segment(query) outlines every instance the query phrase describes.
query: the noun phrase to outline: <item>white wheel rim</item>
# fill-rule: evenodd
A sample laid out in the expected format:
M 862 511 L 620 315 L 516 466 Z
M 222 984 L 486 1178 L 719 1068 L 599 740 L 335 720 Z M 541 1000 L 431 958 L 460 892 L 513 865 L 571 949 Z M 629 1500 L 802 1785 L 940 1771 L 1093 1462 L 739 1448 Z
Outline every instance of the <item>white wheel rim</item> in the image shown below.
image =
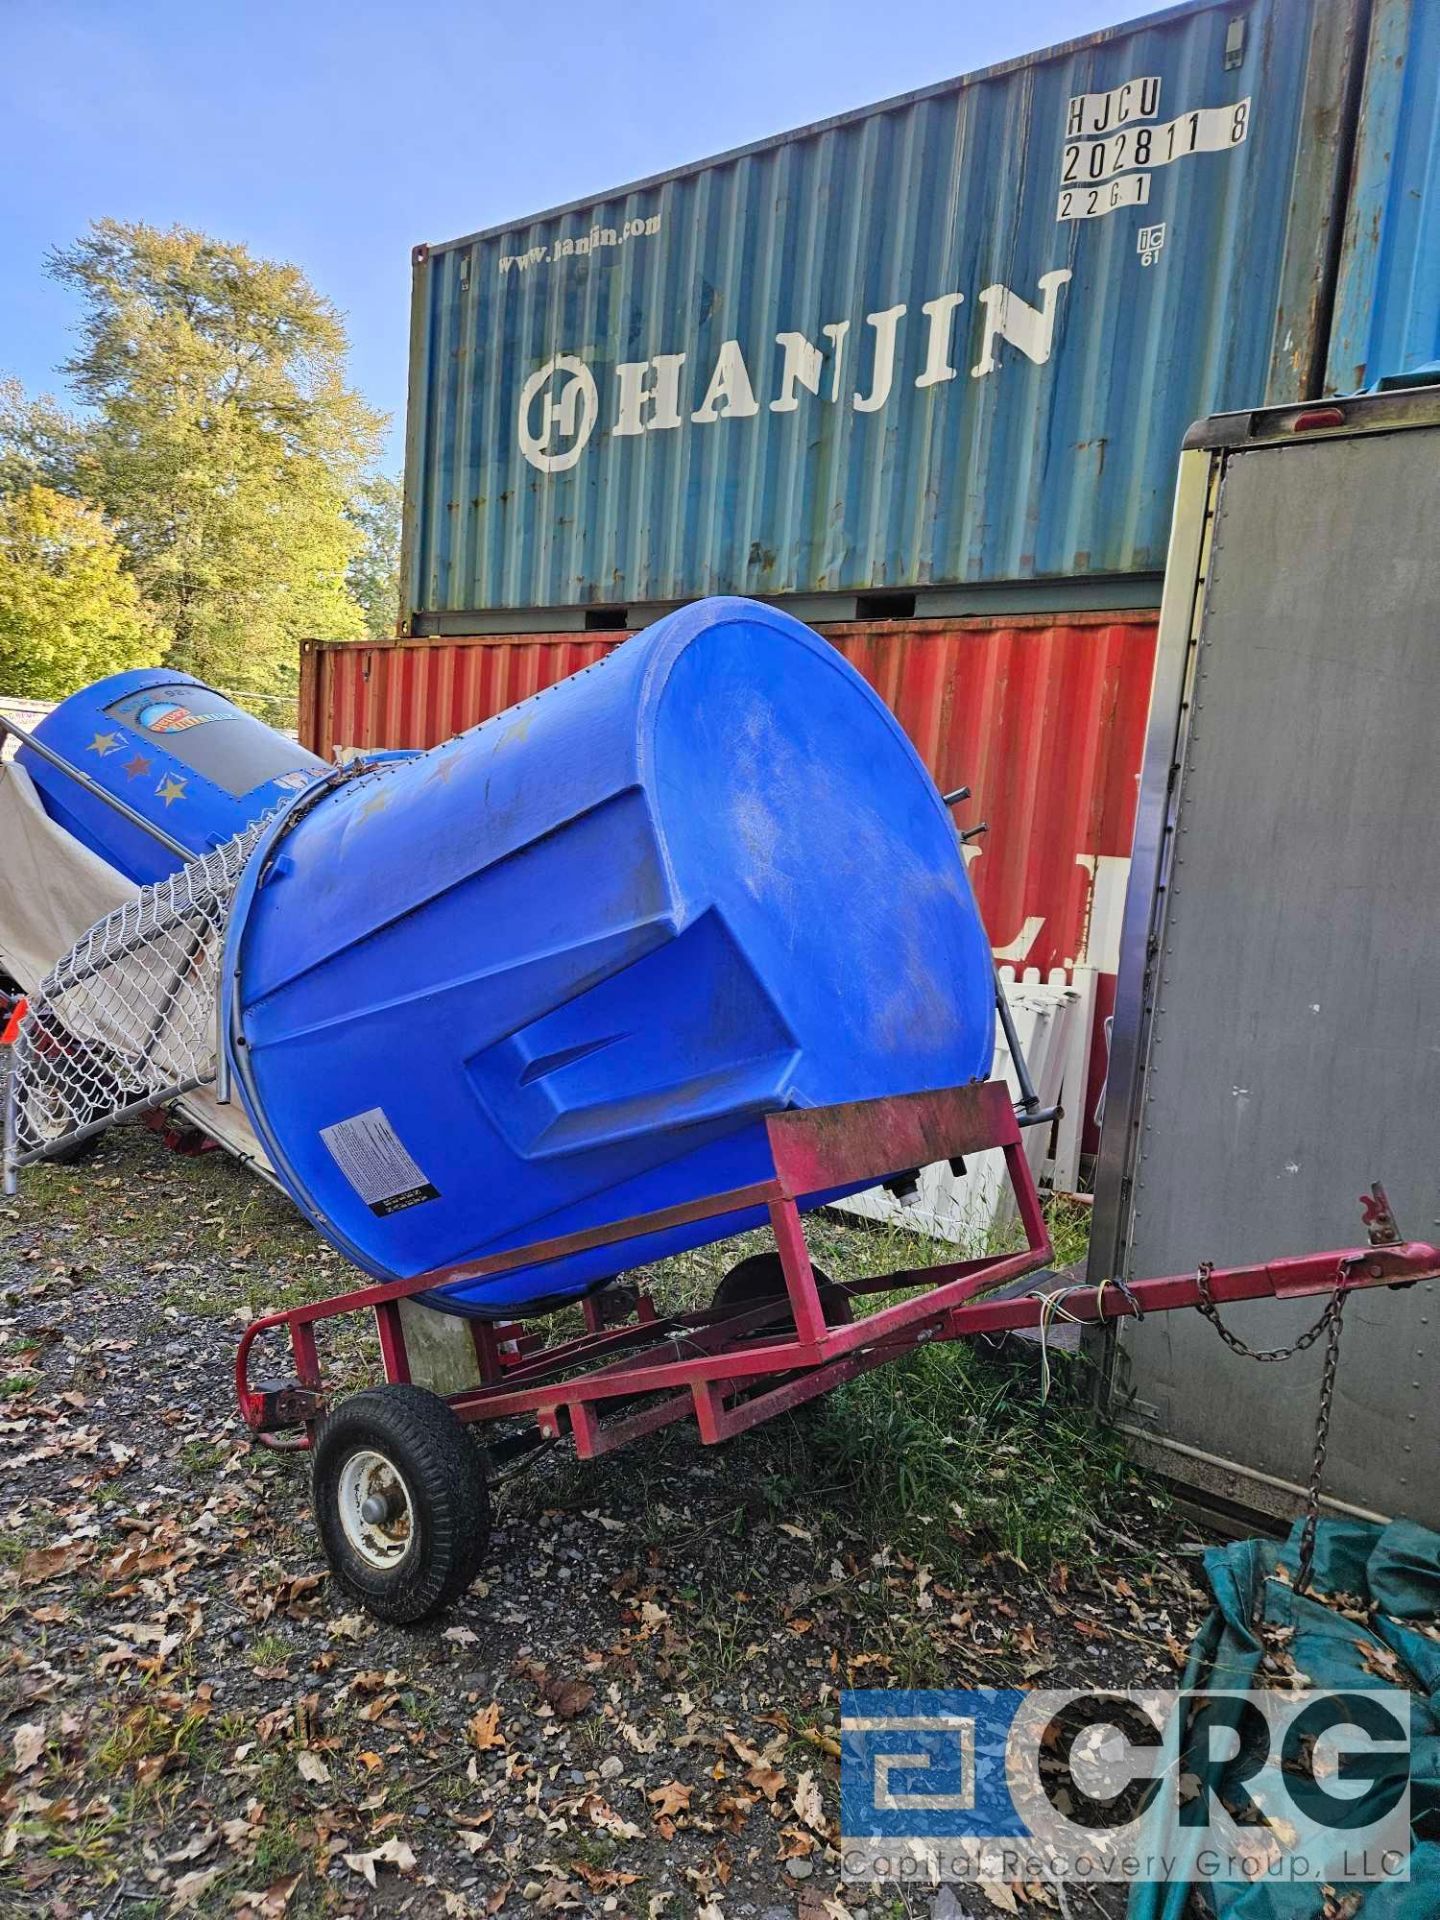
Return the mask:
M 373 1449 L 359 1449 L 347 1459 L 341 1473 L 338 1492 L 339 1517 L 348 1544 L 368 1566 L 381 1571 L 392 1569 L 404 1559 L 413 1538 L 414 1522 L 412 1503 L 403 1479 L 391 1460 Z M 382 1502 L 386 1511 L 380 1517 L 366 1517 L 367 1503 Z

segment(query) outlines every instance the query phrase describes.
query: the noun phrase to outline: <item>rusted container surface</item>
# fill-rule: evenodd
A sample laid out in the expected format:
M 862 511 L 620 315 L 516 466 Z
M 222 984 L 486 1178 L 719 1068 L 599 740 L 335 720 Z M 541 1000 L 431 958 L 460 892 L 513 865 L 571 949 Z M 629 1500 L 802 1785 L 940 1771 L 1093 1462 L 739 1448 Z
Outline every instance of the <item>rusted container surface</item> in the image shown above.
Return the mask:
M 843 623 L 820 629 L 869 679 L 902 722 L 943 790 L 969 784 L 975 798 L 961 813 L 961 825 L 989 821 L 989 831 L 971 847 L 971 877 L 997 953 L 1019 965 L 1050 966 L 1087 963 L 1113 972 L 1112 931 L 1123 895 L 1154 652 L 1155 616 L 1143 614 Z M 300 729 L 302 741 L 326 758 L 340 748 L 429 747 L 599 659 L 625 634 L 484 636 L 366 644 L 306 643 L 302 653 Z
M 1434 237 L 1440 210 L 1440 7 L 1435 0 L 1374 0 L 1329 351 L 1328 385 L 1342 393 L 1430 369 L 1440 357 L 1440 249 Z

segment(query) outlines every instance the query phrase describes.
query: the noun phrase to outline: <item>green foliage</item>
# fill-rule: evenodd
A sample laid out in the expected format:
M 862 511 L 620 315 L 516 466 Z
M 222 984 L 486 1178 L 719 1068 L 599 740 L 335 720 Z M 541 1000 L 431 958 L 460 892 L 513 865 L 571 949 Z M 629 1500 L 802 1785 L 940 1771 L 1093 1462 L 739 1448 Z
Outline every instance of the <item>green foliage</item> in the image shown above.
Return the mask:
M 72 492 L 76 467 L 84 442 L 84 428 L 47 396 L 35 398 L 26 395 L 20 382 L 12 376 L 0 375 L 0 497 L 8 497 L 34 486 L 48 487 L 60 492 Z
M 171 663 L 229 688 L 286 691 L 293 687 L 297 642 L 306 633 L 358 638 L 365 620 L 345 581 L 363 537 L 345 513 L 378 449 L 383 422 L 344 381 L 347 341 L 340 316 L 294 266 L 257 259 L 248 249 L 189 230 L 101 220 L 71 248 L 51 254 L 49 270 L 83 302 L 80 347 L 64 370 L 93 417 L 80 434 L 71 469 L 72 489 L 100 501 L 125 544 L 135 576 L 167 639 Z
M 95 678 L 127 668 L 158 663 L 164 653 L 163 639 L 143 605 L 137 585 L 123 565 L 123 550 L 98 511 L 86 503 L 34 485 L 0 500 L 0 695 L 59 699 Z
M 348 518 L 364 540 L 347 568 L 347 585 L 352 596 L 364 612 L 366 638 L 385 639 L 395 636 L 400 612 L 400 562 L 402 487 L 392 476 L 377 474 L 366 480 L 346 510 Z
M 1057 1390 L 1044 1406 L 1034 1369 L 962 1343 L 926 1346 L 906 1360 L 860 1377 L 820 1401 L 807 1437 L 810 1475 L 836 1489 L 840 1505 L 865 1516 L 866 1529 L 938 1564 L 960 1567 L 973 1552 L 972 1535 L 994 1543 L 1032 1566 L 1093 1557 L 1116 1502 L 1133 1480 L 1120 1438 L 1098 1420 L 1083 1398 L 1084 1372 L 1078 1363 L 1056 1357 Z

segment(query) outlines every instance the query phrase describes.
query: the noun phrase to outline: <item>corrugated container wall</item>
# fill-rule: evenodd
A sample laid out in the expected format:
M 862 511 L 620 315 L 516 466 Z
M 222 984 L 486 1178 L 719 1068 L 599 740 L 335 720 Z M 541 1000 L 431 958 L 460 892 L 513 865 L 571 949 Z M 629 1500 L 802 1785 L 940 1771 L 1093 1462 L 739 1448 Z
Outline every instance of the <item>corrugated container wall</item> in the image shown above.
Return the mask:
M 657 603 L 720 591 L 770 596 L 1149 572 L 1163 567 L 1177 449 L 1192 419 L 1225 406 L 1303 397 L 1320 377 L 1358 0 L 1236 0 L 1188 6 L 500 229 L 415 252 L 404 559 L 411 631 L 455 630 L 464 612 Z
M 990 831 L 969 849 L 971 875 L 987 926 L 1000 957 L 1043 969 L 1080 961 L 1113 972 L 1154 653 L 1155 618 L 1149 614 L 1045 619 L 847 623 L 821 628 L 895 711 L 942 790 L 968 783 L 974 794 L 964 822 L 990 821 Z M 598 659 L 626 635 L 515 636 L 366 644 L 306 644 L 302 652 L 300 729 L 303 742 L 324 757 L 364 747 L 428 747 L 505 709 Z
M 1440 10 L 1436 0 L 1375 0 L 1359 119 L 1328 368 L 1328 383 L 1335 392 L 1350 392 L 1440 361 Z

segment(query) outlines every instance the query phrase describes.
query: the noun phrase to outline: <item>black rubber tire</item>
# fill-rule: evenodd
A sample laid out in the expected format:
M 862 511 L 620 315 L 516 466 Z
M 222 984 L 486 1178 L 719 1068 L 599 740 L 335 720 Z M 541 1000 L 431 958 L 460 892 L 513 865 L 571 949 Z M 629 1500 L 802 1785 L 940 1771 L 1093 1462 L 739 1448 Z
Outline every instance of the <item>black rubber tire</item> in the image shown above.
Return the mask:
M 754 1305 L 773 1299 L 780 1310 L 775 1320 L 757 1330 L 762 1333 L 793 1328 L 794 1323 L 786 1289 L 783 1268 L 777 1251 L 756 1253 L 736 1263 L 720 1280 L 712 1300 L 712 1307 L 730 1309 Z M 823 1313 L 827 1326 L 843 1324 L 850 1319 L 848 1299 L 843 1289 L 835 1285 L 820 1267 L 813 1267 Z
M 490 1502 L 483 1460 L 463 1425 L 441 1397 L 413 1385 L 392 1384 L 363 1391 L 344 1401 L 322 1423 L 315 1443 L 312 1476 L 314 1510 L 324 1553 L 336 1583 L 374 1617 L 393 1623 L 416 1624 L 443 1610 L 467 1590 L 477 1574 L 490 1537 Z M 362 1449 L 382 1453 L 402 1482 L 411 1505 L 412 1529 L 408 1550 L 393 1567 L 379 1568 L 367 1561 L 347 1536 L 340 1514 L 340 1481 L 347 1461 Z

